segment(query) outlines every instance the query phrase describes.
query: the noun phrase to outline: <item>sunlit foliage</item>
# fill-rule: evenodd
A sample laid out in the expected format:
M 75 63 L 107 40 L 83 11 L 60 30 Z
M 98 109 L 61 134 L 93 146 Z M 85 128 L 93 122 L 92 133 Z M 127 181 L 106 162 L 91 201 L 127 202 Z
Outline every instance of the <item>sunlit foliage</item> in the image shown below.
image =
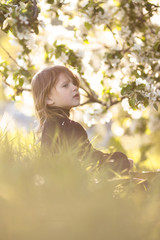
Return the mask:
M 5 52 L 11 60 L 7 62 L 5 58 L 1 59 L 0 70 L 6 95 L 15 100 L 22 95 L 24 91 L 30 91 L 30 84 L 33 74 L 47 65 L 62 64 L 69 67 L 77 73 L 81 80 L 82 105 L 84 105 L 84 109 L 83 120 L 86 125 L 91 126 L 99 122 L 103 124 L 114 122 L 112 126 L 112 132 L 116 132 L 118 137 L 136 134 L 140 134 L 140 136 L 146 136 L 145 141 L 141 141 L 139 146 L 140 152 L 140 156 L 133 156 L 142 162 L 147 158 L 146 154 L 153 146 L 153 136 L 158 133 L 160 127 L 159 122 L 160 118 L 158 110 L 160 97 L 160 64 L 159 60 L 160 54 L 160 10 L 159 1 L 144 0 L 140 1 L 136 0 L 110 0 L 106 1 L 90 0 L 53 0 L 29 1 L 3 0 L 0 4 L 0 23 L 1 29 L 8 37 L 12 45 L 18 49 L 16 56 L 12 56 L 2 42 L 0 45 L 1 51 Z M 120 146 L 119 140 L 113 139 L 111 141 L 118 144 L 115 146 Z M 119 106 L 119 111 L 114 107 Z M 12 92 L 7 90 L 12 88 Z
M 1 72 L 6 83 L 10 74 L 14 71 L 13 77 L 13 85 L 16 95 L 21 93 L 22 88 L 31 80 L 35 63 L 35 46 L 39 57 L 38 68 L 42 63 L 53 64 L 58 62 L 74 68 L 81 74 L 82 80 L 89 102 L 98 102 L 107 108 L 120 101 L 127 99 L 131 108 L 136 109 L 145 107 L 152 103 L 157 110 L 158 108 L 157 103 L 160 97 L 159 82 L 159 58 L 160 54 L 159 47 L 159 25 L 158 20 L 159 6 L 150 1 L 144 0 L 140 2 L 135 0 L 129 2 L 124 0 L 118 1 L 64 1 L 21 1 L 11 0 L 9 1 L 3 1 L 0 5 L 0 19 L 1 29 L 10 35 L 21 47 L 16 59 L 15 60 L 19 66 L 16 70 L 10 69 L 5 60 L 1 64 Z M 97 84 L 101 85 L 97 92 Z M 154 21 L 157 15 L 157 22 Z

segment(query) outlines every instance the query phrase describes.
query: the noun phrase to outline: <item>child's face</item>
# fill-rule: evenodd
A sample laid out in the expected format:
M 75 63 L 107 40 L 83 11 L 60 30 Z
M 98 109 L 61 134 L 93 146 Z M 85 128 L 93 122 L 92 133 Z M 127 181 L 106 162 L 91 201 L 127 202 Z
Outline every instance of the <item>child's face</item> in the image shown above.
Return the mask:
M 48 105 L 52 105 L 60 107 L 67 109 L 71 109 L 71 108 L 79 105 L 80 103 L 80 99 L 79 88 L 73 82 L 73 80 L 64 74 L 63 73 L 59 75 L 58 80 L 55 86 L 52 88 L 47 100 Z

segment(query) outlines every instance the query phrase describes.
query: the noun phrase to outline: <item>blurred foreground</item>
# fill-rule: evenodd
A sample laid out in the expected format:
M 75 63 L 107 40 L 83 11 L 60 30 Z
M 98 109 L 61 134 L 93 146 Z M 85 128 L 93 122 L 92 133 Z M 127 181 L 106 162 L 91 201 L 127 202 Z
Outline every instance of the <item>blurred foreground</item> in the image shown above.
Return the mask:
M 160 221 L 159 212 L 160 204 L 159 200 L 160 192 L 160 176 L 158 175 L 148 180 L 148 187 L 146 188 L 138 182 L 127 179 L 122 179 L 119 175 L 114 179 L 108 180 L 105 169 L 90 171 L 89 165 L 89 161 L 83 162 L 75 161 L 73 153 L 66 152 L 54 157 L 49 155 L 42 158 L 38 145 L 32 145 L 33 140 L 33 136 L 29 136 L 25 139 L 21 137 L 12 138 L 3 133 L 0 138 L 0 210 L 1 214 L 0 223 L 0 239 L 5 240 L 47 240 L 54 239 L 77 240 L 81 239 L 92 240 L 114 239 L 139 240 L 137 239 L 154 240 L 160 240 Z

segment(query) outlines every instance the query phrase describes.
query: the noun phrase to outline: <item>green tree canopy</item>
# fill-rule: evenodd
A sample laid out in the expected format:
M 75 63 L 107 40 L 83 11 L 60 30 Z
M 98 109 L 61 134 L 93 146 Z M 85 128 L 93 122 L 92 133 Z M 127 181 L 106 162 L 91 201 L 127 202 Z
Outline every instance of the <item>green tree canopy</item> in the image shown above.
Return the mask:
M 71 68 L 80 75 L 81 83 L 81 87 L 85 96 L 83 104 L 94 103 L 99 103 L 104 112 L 117 103 L 121 102 L 124 109 L 138 109 L 142 110 L 149 105 L 153 106 L 157 111 L 160 98 L 160 15 L 160 7 L 157 1 L 141 0 L 143 1 L 133 0 L 110 0 L 106 1 L 90 0 L 44 0 L 40 1 L 32 0 L 26 1 L 6 0 L 0 2 L 0 22 L 1 30 L 8 34 L 9 38 L 18 45 L 19 49 L 14 59 L 1 43 L 0 47 L 8 54 L 15 64 L 10 65 L 2 58 L 0 65 L 0 71 L 2 76 L 3 82 L 14 90 L 12 97 L 22 94 L 23 90 L 30 91 L 30 84 L 32 77 L 36 71 L 46 66 L 56 64 L 62 64 Z

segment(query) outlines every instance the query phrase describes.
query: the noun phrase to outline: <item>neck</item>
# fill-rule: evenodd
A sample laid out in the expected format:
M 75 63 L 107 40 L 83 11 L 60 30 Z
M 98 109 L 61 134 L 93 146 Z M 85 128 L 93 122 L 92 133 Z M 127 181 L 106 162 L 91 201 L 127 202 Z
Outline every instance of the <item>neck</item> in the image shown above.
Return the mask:
M 49 109 L 53 110 L 53 112 L 54 112 L 66 117 L 66 116 L 69 117 L 70 113 L 70 109 L 66 109 L 61 107 L 55 106 L 49 106 L 48 105 Z

